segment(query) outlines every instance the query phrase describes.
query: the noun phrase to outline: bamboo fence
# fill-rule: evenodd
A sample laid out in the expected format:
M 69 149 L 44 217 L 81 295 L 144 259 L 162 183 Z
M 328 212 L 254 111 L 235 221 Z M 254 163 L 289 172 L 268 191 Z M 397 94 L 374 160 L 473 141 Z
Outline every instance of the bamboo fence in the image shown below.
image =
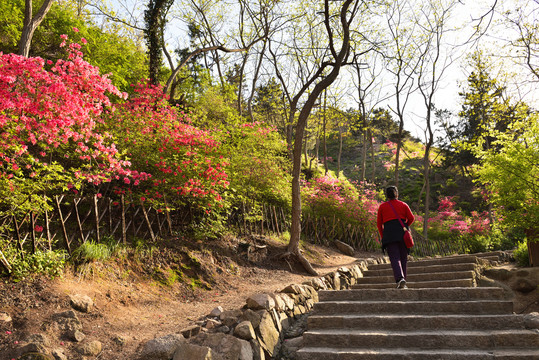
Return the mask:
M 144 203 L 122 195 L 114 201 L 110 197 L 63 195 L 53 197 L 53 210 L 40 213 L 29 211 L 19 216 L 6 216 L 0 219 L 0 229 L 4 229 L 0 236 L 16 243 L 20 256 L 24 257 L 25 249 L 34 253 L 38 250 L 66 249 L 69 254 L 80 245 L 88 241 L 100 242 L 106 237 L 120 243 L 127 244 L 137 239 L 142 239 L 154 241 L 158 238 L 166 238 L 189 223 L 192 216 L 186 211 L 171 212 L 158 210 Z M 381 247 L 376 232 L 369 231 L 367 227 L 356 224 L 347 223 L 336 217 L 318 217 L 305 211 L 302 218 L 302 238 L 313 243 L 329 246 L 336 240 L 342 241 L 361 251 L 378 251 Z M 262 234 L 261 235 L 275 234 L 279 236 L 290 230 L 291 224 L 290 212 L 281 207 L 266 204 L 258 206 L 244 202 L 236 211 L 230 213 L 227 220 L 228 228 L 240 235 Z M 415 245 L 411 253 L 419 257 L 458 253 L 461 249 L 455 244 L 431 240 L 426 241 L 420 234 L 414 231 Z M 0 264 L 10 273 L 10 264 L 0 250 Z

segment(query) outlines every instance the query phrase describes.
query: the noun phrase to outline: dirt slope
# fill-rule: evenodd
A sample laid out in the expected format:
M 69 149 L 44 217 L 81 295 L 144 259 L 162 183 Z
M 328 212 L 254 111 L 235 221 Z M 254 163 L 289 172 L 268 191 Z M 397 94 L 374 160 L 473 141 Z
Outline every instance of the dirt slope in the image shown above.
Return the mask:
M 69 359 L 83 359 L 75 350 L 80 344 L 62 337 L 62 333 L 50 325 L 53 314 L 71 309 L 69 297 L 76 294 L 86 295 L 92 298 L 95 305 L 89 313 L 77 313 L 86 336 L 82 343 L 98 339 L 103 345 L 103 350 L 97 358 L 105 360 L 133 359 L 143 342 L 152 338 L 178 332 L 218 306 L 230 310 L 242 307 L 247 297 L 255 293 L 276 292 L 293 283 L 301 283 L 309 278 L 305 272 L 279 257 L 284 251 L 284 245 L 267 238 L 228 239 L 208 244 L 190 244 L 178 242 L 153 251 L 149 259 L 137 259 L 131 254 L 104 264 L 95 263 L 85 265 L 67 273 L 60 280 L 40 279 L 30 282 L 15 283 L 5 282 L 0 283 L 0 313 L 6 313 L 13 321 L 0 321 L 0 359 L 10 359 L 17 355 L 15 350 L 32 334 L 45 334 L 51 343 L 50 348 L 62 350 Z M 305 252 L 321 276 L 340 267 L 352 264 L 359 258 L 365 258 L 380 254 L 361 253 L 353 257 L 345 256 L 330 248 L 319 246 L 309 246 Z

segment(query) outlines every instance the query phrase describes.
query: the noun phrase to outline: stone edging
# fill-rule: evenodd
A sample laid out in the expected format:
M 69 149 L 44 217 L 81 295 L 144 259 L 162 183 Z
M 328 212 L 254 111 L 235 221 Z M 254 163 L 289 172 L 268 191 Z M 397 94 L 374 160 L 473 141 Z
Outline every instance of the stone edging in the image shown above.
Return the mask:
M 336 271 L 317 278 L 313 278 L 301 284 L 292 284 L 277 293 L 265 294 L 256 294 L 246 299 L 246 305 L 241 309 L 224 311 L 221 307 L 215 308 L 211 313 L 203 317 L 194 325 L 182 330 L 179 334 L 172 334 L 146 342 L 140 353 L 140 359 L 153 360 L 205 360 L 209 359 L 246 360 L 268 360 L 274 358 L 284 359 L 301 341 L 295 340 L 302 334 L 306 315 L 318 300 L 318 290 L 338 290 L 347 289 L 356 283 L 357 278 L 361 278 L 369 265 L 389 262 L 388 257 L 379 257 L 360 261 L 349 267 L 341 267 Z

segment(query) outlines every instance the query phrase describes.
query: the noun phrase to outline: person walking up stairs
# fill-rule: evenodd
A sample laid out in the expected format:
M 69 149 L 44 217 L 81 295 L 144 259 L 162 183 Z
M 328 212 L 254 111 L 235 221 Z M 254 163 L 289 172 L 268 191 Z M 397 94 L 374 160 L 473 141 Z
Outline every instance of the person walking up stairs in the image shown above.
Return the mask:
M 504 289 L 495 287 L 476 287 L 477 277 L 483 263 L 489 260 L 499 260 L 495 253 L 481 256 L 461 255 L 412 262 L 408 263 L 407 289 L 395 289 L 392 270 L 388 264 L 371 265 L 354 289 L 339 291 L 320 291 L 319 296 L 320 302 L 316 303 L 308 320 L 308 330 L 304 333 L 303 346 L 297 353 L 298 360 L 377 360 L 381 359 L 438 360 L 457 360 L 461 359 L 480 360 L 488 359 L 507 360 L 539 360 L 539 335 L 537 315 L 514 315 L 512 302 L 506 299 Z

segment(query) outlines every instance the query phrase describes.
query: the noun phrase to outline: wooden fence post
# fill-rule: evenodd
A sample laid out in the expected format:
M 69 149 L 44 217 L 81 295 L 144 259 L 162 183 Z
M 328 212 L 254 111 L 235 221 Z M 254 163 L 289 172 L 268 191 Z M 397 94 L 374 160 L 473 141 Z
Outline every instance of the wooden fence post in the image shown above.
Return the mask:
M 61 210 L 60 205 L 60 201 L 58 200 L 58 196 L 55 196 L 55 199 L 56 203 L 60 221 L 63 233 L 63 235 L 68 252 L 69 256 L 70 255 L 72 254 L 70 246 L 69 240 L 65 226 L 65 222 Z
M 110 198 L 108 198 L 108 202 L 107 206 L 108 210 L 108 219 L 109 231 L 109 235 L 113 237 L 113 233 L 112 214 L 112 199 Z
M 48 211 L 45 207 L 45 225 L 46 233 L 48 244 L 49 251 L 52 250 L 52 241 L 50 231 L 50 225 L 49 223 L 50 221 L 48 213 Z M 43 196 L 46 202 L 46 198 L 47 199 L 45 195 Z
M 122 233 L 122 240 L 124 245 L 127 245 L 127 231 L 126 227 L 125 208 L 125 199 L 124 194 L 121 194 L 121 213 Z
M 12 272 L 11 267 L 9 263 L 5 257 L 1 250 L 0 251 L 0 262 L 9 274 Z
M 155 242 L 155 236 L 152 227 L 152 225 L 149 220 L 147 212 L 142 200 L 140 202 L 143 212 L 144 217 L 146 221 L 150 234 L 152 241 Z
M 35 224 L 35 214 L 33 211 L 31 212 L 30 213 L 31 229 L 32 247 L 32 254 L 35 254 L 37 248 L 36 243 Z
M 24 255 L 22 245 L 20 233 L 20 230 L 17 219 L 16 219 L 15 215 L 13 215 L 13 219 L 15 226 L 17 241 L 17 247 L 19 251 L 19 253 L 22 259 L 24 259 Z
M 100 243 L 99 221 L 100 217 L 99 219 L 98 201 L 97 194 L 94 194 L 94 210 L 96 223 L 95 224 L 96 238 L 96 242 L 99 243 Z
M 74 198 L 73 205 L 74 203 L 74 208 L 78 226 L 79 231 L 81 240 L 82 244 L 83 243 L 85 242 L 84 235 L 78 209 L 78 203 L 79 203 L 81 199 L 79 198 L 78 200 Z

